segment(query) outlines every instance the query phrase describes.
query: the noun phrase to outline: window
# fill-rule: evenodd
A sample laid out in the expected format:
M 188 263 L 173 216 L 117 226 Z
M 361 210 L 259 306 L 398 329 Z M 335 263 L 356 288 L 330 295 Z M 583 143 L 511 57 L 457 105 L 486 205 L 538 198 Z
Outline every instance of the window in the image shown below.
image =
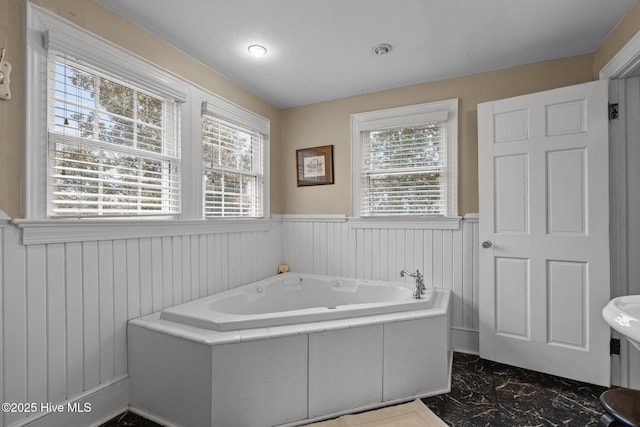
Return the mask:
M 26 3 L 26 42 L 25 105 L 26 109 L 25 146 L 25 214 L 28 220 L 51 218 L 177 216 L 182 213 L 181 121 L 189 87 L 184 81 L 95 35 L 90 33 L 31 3 Z
M 205 217 L 264 217 L 264 178 L 266 143 L 268 136 L 268 121 L 236 107 L 228 105 L 224 108 L 208 102 L 203 103 L 202 128 L 203 172 L 203 205 Z M 229 108 L 236 110 L 235 114 L 229 114 Z M 217 100 L 219 105 L 223 100 Z
M 49 216 L 93 216 L 175 214 L 180 213 L 180 190 L 179 153 L 176 104 L 172 98 L 152 93 L 136 85 L 129 84 L 62 54 L 50 51 L 48 73 L 49 104 L 48 109 L 48 144 L 47 203 Z
M 357 114 L 352 115 L 352 145 L 354 196 L 354 215 L 363 217 L 386 216 L 456 216 L 456 193 L 457 99 L 446 101 Z
M 268 207 L 269 120 L 210 93 L 79 27 L 42 8 L 26 2 L 25 131 L 24 222 L 36 227 L 41 220 L 51 218 L 83 218 L 87 235 L 103 235 L 102 225 L 117 223 L 119 227 L 109 227 L 108 233 L 139 228 L 139 221 L 154 216 L 154 224 L 187 231 L 205 217 L 264 218 L 270 212 Z M 230 227 L 234 221 L 218 221 L 221 227 Z M 77 224 L 73 221 L 56 220 L 55 224 Z M 209 221 L 206 226 L 216 228 L 215 221 Z M 109 222 L 103 218 L 120 217 Z M 125 218 L 135 219 L 130 224 Z

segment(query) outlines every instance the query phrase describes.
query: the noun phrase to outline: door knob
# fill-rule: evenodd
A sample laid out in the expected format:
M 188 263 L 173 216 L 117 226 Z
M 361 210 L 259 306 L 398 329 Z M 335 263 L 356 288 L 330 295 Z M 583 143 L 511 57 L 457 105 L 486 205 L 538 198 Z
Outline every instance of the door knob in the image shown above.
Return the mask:
M 492 246 L 492 242 L 488 240 L 483 242 L 482 243 L 482 247 L 486 249 L 491 247 Z

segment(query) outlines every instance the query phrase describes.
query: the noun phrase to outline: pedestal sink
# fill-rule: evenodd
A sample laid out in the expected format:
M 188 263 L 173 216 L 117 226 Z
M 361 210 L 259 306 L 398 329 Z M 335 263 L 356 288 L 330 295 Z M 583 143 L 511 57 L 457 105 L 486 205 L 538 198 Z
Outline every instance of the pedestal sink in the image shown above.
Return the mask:
M 640 426 L 640 391 L 628 389 L 615 388 L 604 392 L 600 397 L 600 401 L 606 412 L 600 419 L 598 427 L 626 426 Z M 640 351 L 640 295 L 630 295 L 614 298 L 603 308 L 602 315 L 606 322 L 615 330 L 628 339 L 636 348 Z
M 606 322 L 615 330 L 624 336 L 640 351 L 640 295 L 630 295 L 628 296 L 623 296 L 612 299 L 603 309 L 602 314 Z

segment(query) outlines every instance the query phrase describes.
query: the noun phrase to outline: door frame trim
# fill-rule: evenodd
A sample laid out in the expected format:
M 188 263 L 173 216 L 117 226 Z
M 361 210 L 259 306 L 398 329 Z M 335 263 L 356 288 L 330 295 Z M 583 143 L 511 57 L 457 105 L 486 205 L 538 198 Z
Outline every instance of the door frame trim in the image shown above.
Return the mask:
M 629 294 L 626 278 L 626 272 L 628 255 L 626 245 L 626 236 L 628 229 L 626 219 L 627 198 L 626 193 L 626 134 L 624 112 L 623 110 L 618 118 L 615 122 L 610 122 L 609 131 L 609 145 L 616 150 L 610 153 L 610 185 L 617 185 L 610 188 L 610 232 L 611 266 L 617 266 L 615 273 L 612 267 L 611 282 L 611 297 Z M 624 86 L 610 80 L 623 80 L 628 77 L 640 67 L 640 31 L 638 31 L 599 72 L 600 80 L 609 79 L 609 102 L 624 104 Z
M 626 211 L 627 207 L 626 168 L 626 137 L 624 109 L 618 119 L 609 125 L 609 142 L 612 149 L 610 153 L 610 213 L 611 287 L 610 291 L 612 297 L 628 294 L 627 260 L 628 256 L 626 236 L 628 231 Z M 638 31 L 599 72 L 599 78 L 610 80 L 609 89 L 609 102 L 624 104 L 625 93 L 623 79 L 627 78 L 640 67 L 640 31 Z M 632 357 L 630 353 L 632 349 L 623 339 L 620 357 L 612 357 L 611 364 L 611 383 L 618 386 L 629 387 L 631 383 L 629 364 Z M 613 331 L 611 336 L 620 338 L 620 335 Z
M 622 79 L 629 76 L 629 75 L 640 63 L 640 31 L 638 31 L 616 54 L 599 72 L 599 79 Z

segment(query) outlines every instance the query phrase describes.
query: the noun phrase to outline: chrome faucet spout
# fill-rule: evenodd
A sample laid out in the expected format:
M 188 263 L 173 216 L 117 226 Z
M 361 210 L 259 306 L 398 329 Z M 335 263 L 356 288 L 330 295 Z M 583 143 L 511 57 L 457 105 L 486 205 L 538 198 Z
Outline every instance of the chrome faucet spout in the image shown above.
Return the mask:
M 416 278 L 416 274 L 414 273 L 412 273 L 405 269 L 402 269 L 400 273 L 400 277 L 405 277 L 405 275 L 411 277 Z

